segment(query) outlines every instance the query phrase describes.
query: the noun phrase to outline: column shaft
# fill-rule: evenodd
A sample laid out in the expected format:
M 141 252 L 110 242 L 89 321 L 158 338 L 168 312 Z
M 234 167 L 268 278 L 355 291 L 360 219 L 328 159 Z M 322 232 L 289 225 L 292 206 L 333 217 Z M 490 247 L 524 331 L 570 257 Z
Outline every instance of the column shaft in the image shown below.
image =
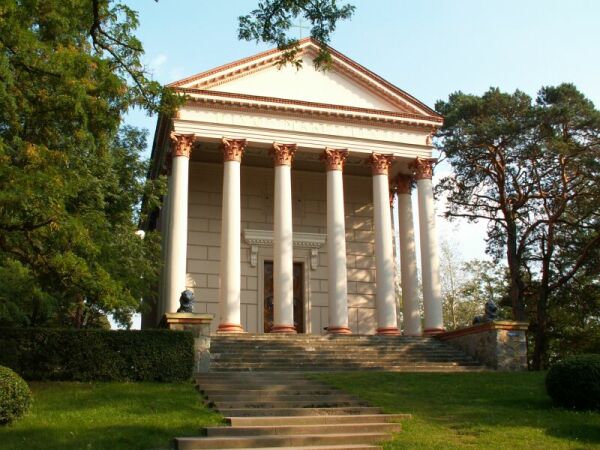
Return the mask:
M 423 291 L 423 302 L 425 318 L 424 333 L 429 334 L 434 334 L 444 330 L 443 325 L 442 300 L 439 273 L 439 262 L 437 236 L 435 226 L 435 216 L 432 181 L 432 167 L 434 159 L 417 159 L 415 164 L 418 194 L 421 259 Z
M 327 149 L 321 157 L 326 161 L 327 169 L 327 240 L 328 262 L 328 278 L 329 320 L 327 331 L 331 334 L 352 334 L 348 325 L 346 248 L 344 201 L 343 182 L 343 164 L 348 151 Z
M 400 248 L 400 259 L 401 281 L 403 308 L 403 334 L 412 336 L 421 334 L 421 320 L 418 301 L 418 282 L 416 256 L 416 249 L 411 195 L 412 181 L 409 176 L 400 176 L 398 179 L 398 213 Z
M 170 241 L 167 247 L 167 301 L 165 305 L 165 312 L 176 312 L 179 307 L 179 299 L 181 294 L 186 288 L 187 229 L 188 221 L 188 195 L 189 159 L 194 135 L 179 135 L 173 134 L 172 139 L 173 144 L 172 151 L 173 156 L 171 180 L 172 184 L 171 197 L 169 201 L 169 227 Z
M 274 144 L 273 155 L 275 160 L 274 213 L 273 256 L 274 310 L 274 323 L 272 329 L 272 333 L 295 333 L 293 295 L 293 239 L 292 216 L 291 177 L 291 162 L 296 146 L 289 144 Z
M 223 139 L 223 153 L 224 157 L 221 230 L 220 286 L 220 320 L 218 328 L 218 332 L 242 332 L 240 303 L 241 283 L 241 260 L 240 256 L 241 234 L 241 207 L 240 174 L 241 158 L 246 144 L 245 140 L 233 140 Z
M 388 170 L 392 160 L 391 156 L 374 153 L 371 158 L 373 173 L 373 192 L 375 240 L 376 274 L 376 302 L 378 327 L 377 334 L 388 335 L 398 335 L 399 331 L 397 326 L 396 303 L 394 284 L 394 269 L 391 215 L 389 203 L 389 191 Z

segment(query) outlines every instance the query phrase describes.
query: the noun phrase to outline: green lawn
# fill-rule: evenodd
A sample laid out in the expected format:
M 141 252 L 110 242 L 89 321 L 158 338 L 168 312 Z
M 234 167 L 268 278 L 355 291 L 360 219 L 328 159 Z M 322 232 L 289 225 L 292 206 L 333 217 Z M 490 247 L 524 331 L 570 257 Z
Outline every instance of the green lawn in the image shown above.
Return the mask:
M 130 449 L 161 449 L 170 448 L 173 437 L 198 435 L 202 426 L 221 423 L 220 417 L 204 407 L 197 392 L 191 383 L 95 383 L 55 382 L 51 383 L 30 383 L 34 397 L 33 408 L 25 418 L 13 424 L 0 427 L 0 449 L 47 450 L 63 450 L 100 449 L 105 450 Z
M 543 387 L 544 373 L 407 374 L 399 373 L 349 373 L 345 374 L 324 374 L 317 377 L 349 391 L 390 412 L 412 413 L 414 418 L 403 422 L 404 429 L 385 449 L 545 449 L 581 449 L 600 448 L 600 413 L 567 411 L 552 407 Z M 169 449 L 172 437 L 199 435 L 201 427 L 221 423 L 221 418 L 203 406 L 199 396 L 191 383 L 30 383 L 35 397 L 33 409 L 25 418 L 12 425 L 0 427 L 0 449 L 52 450 L 89 449 Z
M 448 374 L 358 373 L 318 375 L 318 378 L 344 389 L 392 413 L 412 413 L 414 419 L 403 421 L 403 432 L 396 435 L 394 441 L 385 445 L 386 449 L 516 449 L 581 449 L 600 448 L 600 413 L 568 411 L 553 407 L 544 390 L 544 373 L 482 373 Z

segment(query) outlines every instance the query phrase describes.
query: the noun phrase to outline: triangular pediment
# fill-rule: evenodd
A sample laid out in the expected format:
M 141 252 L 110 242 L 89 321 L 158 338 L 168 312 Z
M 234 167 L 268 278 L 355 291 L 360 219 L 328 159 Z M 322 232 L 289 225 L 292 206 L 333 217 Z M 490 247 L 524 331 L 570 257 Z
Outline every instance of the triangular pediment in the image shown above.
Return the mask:
M 343 109 L 350 108 L 357 110 L 389 112 L 393 114 L 408 115 L 437 121 L 442 119 L 434 111 L 408 94 L 331 48 L 333 63 L 331 68 L 325 71 L 315 69 L 313 59 L 319 48 L 317 44 L 309 38 L 300 42 L 302 66 L 299 70 L 291 64 L 283 65 L 278 64 L 282 52 L 275 49 L 202 73 L 171 84 L 170 86 L 182 90 L 233 98 L 237 96 L 274 102 L 319 105 Z

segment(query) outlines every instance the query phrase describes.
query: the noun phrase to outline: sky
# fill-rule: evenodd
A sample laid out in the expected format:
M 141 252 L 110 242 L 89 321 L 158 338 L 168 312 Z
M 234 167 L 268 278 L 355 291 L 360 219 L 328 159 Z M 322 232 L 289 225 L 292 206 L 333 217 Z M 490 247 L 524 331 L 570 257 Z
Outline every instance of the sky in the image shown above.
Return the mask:
M 357 8 L 351 20 L 339 22 L 330 45 L 433 108 L 437 100 L 446 99 L 451 92 L 460 91 L 481 95 L 491 86 L 510 92 L 519 89 L 534 97 L 541 86 L 572 82 L 596 105 L 600 105 L 600 0 L 501 0 L 412 0 L 346 0 Z M 139 13 L 140 24 L 137 34 L 146 50 L 145 61 L 159 82 L 168 83 L 268 49 L 269 45 L 237 40 L 237 17 L 248 13 L 257 5 L 259 0 L 158 0 L 131 0 L 126 3 Z M 444 209 L 443 201 L 437 201 L 439 238 L 451 241 L 465 259 L 484 258 L 485 224 L 449 223 L 441 215 Z M 127 123 L 149 129 L 149 145 L 152 141 L 156 118 L 139 111 L 132 111 L 126 118 Z M 448 165 L 439 165 L 435 178 L 451 173 Z M 301 30 L 294 29 L 296 37 Z

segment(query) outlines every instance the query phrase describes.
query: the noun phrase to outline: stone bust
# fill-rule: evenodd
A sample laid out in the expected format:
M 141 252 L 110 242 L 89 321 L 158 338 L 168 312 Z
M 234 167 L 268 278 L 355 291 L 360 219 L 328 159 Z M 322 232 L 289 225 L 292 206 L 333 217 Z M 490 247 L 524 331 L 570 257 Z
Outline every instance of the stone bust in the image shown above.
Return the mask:
M 180 306 L 177 311 L 179 313 L 193 313 L 193 304 L 195 300 L 193 292 L 190 290 L 184 290 L 181 294 L 179 301 L 180 302 Z

